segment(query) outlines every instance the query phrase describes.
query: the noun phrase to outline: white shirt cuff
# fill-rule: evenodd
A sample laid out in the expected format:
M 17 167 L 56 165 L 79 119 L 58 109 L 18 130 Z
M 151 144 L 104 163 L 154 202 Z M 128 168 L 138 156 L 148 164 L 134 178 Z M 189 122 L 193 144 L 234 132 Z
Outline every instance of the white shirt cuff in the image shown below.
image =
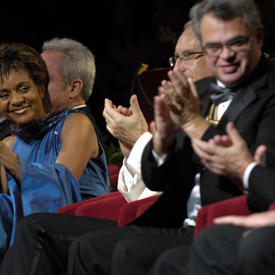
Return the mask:
M 141 178 L 141 160 L 143 151 L 145 147 L 149 141 L 153 136 L 148 132 L 141 135 L 134 145 L 129 155 L 128 159 L 124 158 L 123 160 L 123 164 L 119 172 L 118 183 L 118 190 L 123 194 L 127 201 L 136 200 L 143 191 L 145 186 Z
M 141 169 L 141 160 L 144 148 L 148 143 L 152 137 L 152 134 L 149 132 L 145 132 L 145 133 L 141 135 L 134 145 L 126 161 L 128 169 L 133 172 L 136 173 L 140 173 Z
M 243 176 L 243 185 L 246 190 L 249 188 L 249 179 L 251 172 L 256 165 L 259 165 L 255 162 L 250 163 L 246 168 Z

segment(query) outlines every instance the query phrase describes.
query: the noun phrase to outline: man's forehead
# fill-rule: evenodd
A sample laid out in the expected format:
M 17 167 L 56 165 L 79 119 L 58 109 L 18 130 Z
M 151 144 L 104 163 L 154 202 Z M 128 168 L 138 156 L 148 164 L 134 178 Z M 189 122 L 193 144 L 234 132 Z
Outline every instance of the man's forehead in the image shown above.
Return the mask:
M 247 26 L 242 17 L 236 17 L 229 20 L 223 20 L 215 17 L 211 14 L 207 14 L 203 16 L 201 23 L 200 29 L 201 33 L 202 43 L 208 42 L 223 41 L 227 41 L 236 38 L 236 37 L 249 34 L 249 30 Z
M 176 46 L 175 51 L 176 54 L 180 54 L 189 53 L 193 52 L 202 51 L 200 44 L 196 37 L 193 35 L 188 35 L 188 36 L 183 33 L 179 39 Z

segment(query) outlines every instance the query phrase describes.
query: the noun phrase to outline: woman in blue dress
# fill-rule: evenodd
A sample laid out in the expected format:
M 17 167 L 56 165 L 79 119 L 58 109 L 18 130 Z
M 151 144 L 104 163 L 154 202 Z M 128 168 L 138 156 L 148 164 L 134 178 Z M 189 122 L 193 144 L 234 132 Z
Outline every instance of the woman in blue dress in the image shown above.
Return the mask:
M 80 201 L 82 197 L 93 196 L 92 191 L 95 185 L 100 186 L 100 194 L 108 193 L 108 174 L 106 160 L 90 119 L 78 109 L 65 111 L 49 114 L 50 106 L 49 94 L 47 90 L 48 82 L 48 75 L 45 63 L 38 52 L 27 45 L 16 43 L 0 45 L 0 111 L 11 124 L 11 136 L 0 142 L 0 171 L 1 175 L 0 214 L 0 261 L 8 246 L 12 244 L 16 222 L 21 217 L 36 212 L 55 212 L 61 207 L 74 202 Z

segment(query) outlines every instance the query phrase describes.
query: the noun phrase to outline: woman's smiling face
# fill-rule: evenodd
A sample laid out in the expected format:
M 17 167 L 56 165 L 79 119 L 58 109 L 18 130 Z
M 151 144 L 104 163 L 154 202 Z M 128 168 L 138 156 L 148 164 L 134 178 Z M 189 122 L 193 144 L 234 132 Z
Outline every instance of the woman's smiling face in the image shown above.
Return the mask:
M 9 120 L 21 124 L 25 124 L 30 122 L 35 119 L 43 117 L 45 115 L 45 111 L 43 106 L 42 99 L 44 94 L 42 90 L 36 85 L 30 77 L 26 70 L 22 69 L 14 70 L 16 69 L 11 69 L 7 77 L 2 79 L 0 82 L 0 110 L 5 117 Z

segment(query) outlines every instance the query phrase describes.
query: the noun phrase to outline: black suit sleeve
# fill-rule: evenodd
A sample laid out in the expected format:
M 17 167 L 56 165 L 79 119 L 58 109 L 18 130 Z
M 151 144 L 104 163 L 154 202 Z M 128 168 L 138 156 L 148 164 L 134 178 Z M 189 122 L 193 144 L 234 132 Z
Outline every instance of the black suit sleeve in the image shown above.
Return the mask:
M 271 203 L 275 202 L 275 170 L 267 167 L 262 167 L 257 165 L 251 172 L 249 179 L 248 202 L 248 206 L 252 212 L 256 212 L 263 211 L 267 210 Z
M 185 136 L 183 132 L 182 132 L 177 135 L 175 140 L 171 147 L 169 152 L 164 162 L 160 167 L 156 162 L 153 156 L 152 151 L 153 147 L 152 140 L 148 143 L 143 152 L 141 168 L 142 172 L 142 177 L 145 184 L 150 190 L 159 191 L 164 191 L 168 185 L 178 182 L 189 182 L 191 181 L 186 179 L 192 179 L 199 168 L 198 164 L 194 163 L 194 161 L 190 161 L 194 156 L 190 141 L 190 139 Z

